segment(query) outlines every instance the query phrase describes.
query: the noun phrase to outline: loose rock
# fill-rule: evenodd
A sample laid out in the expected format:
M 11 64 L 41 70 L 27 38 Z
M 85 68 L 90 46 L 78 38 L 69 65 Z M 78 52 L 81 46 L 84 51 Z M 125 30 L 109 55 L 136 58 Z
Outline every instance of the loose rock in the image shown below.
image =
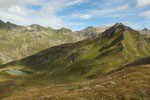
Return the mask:
M 108 83 L 114 85 L 117 83 L 113 81 L 112 81 Z
M 107 88 L 105 86 L 99 85 L 95 85 L 95 88 Z
M 81 87 L 80 91 L 89 90 L 90 90 L 92 89 L 87 86 L 82 88 Z

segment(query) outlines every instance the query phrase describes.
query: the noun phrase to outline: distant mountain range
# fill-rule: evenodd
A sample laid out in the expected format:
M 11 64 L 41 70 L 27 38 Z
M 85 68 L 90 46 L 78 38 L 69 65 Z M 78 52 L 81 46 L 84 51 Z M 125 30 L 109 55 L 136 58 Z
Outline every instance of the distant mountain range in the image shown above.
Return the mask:
M 21 59 L 28 56 L 32 55 L 42 50 L 48 49 L 50 47 L 66 43 L 75 43 L 75 42 L 96 37 L 97 37 L 103 32 L 108 29 L 110 28 L 105 26 L 99 27 L 89 27 L 83 30 L 79 31 L 72 32 L 70 29 L 63 28 L 59 29 L 54 29 L 49 27 L 47 28 L 41 26 L 36 24 L 34 24 L 30 26 L 21 26 L 13 24 L 9 22 L 6 23 L 0 20 L 0 46 L 4 48 L 0 48 L 0 62 L 4 64 L 12 61 Z M 139 31 L 144 37 L 147 42 L 150 42 L 149 35 L 147 35 L 150 31 L 147 29 L 143 29 L 145 30 Z
M 21 26 L 13 24 L 9 22 L 5 23 L 2 21 L 0 21 L 0 47 L 3 47 L 1 48 L 0 49 L 0 62 L 3 63 L 12 62 L 10 61 L 18 60 L 36 53 L 42 50 L 47 49 L 50 47 L 66 43 L 72 43 L 83 40 L 84 39 L 95 37 L 99 34 L 109 28 L 107 27 L 100 27 L 94 28 L 96 27 L 90 27 L 81 31 L 72 32 L 70 29 L 63 28 L 59 29 L 53 29 L 49 27 L 47 28 L 41 26 L 36 24 L 34 24 L 30 26 Z
M 140 33 L 144 35 L 145 34 L 150 34 L 150 30 L 146 28 L 142 29 L 144 30 L 139 31 Z
M 115 69 L 117 69 L 120 65 L 132 62 L 133 61 L 140 58 L 147 57 L 150 55 L 150 47 L 148 43 L 147 43 L 139 32 L 128 27 L 120 23 L 118 23 L 113 26 L 101 34 L 97 37 L 89 39 L 84 40 L 76 43 L 65 44 L 58 46 L 53 47 L 45 50 L 21 60 L 7 64 L 5 67 L 7 66 L 11 66 L 12 68 L 16 66 L 17 66 L 24 69 L 21 70 L 26 70 L 28 69 L 33 72 L 39 72 L 41 73 L 50 75 L 51 74 L 55 76 L 63 77 L 72 79 L 83 78 L 88 78 L 97 77 Z
M 150 97 L 149 91 L 150 89 L 149 85 L 150 81 L 150 45 L 148 29 L 146 29 L 139 31 L 133 29 L 120 23 L 116 23 L 113 27 L 89 27 L 83 30 L 79 31 L 73 32 L 69 29 L 63 28 L 59 29 L 45 28 L 39 25 L 23 26 L 13 25 L 15 24 L 1 22 L 0 31 L 0 55 L 1 59 L 0 72 L 0 99 L 7 100 L 41 100 L 41 98 L 44 100 L 100 100 L 144 100 L 148 100 Z

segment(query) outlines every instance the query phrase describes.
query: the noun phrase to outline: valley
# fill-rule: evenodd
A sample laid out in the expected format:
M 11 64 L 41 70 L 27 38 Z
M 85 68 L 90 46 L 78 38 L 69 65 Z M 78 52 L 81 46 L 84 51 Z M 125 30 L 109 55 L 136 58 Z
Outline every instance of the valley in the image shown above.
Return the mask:
M 77 38 L 73 43 L 67 43 L 59 45 L 54 46 L 43 50 L 39 52 L 11 62 L 4 64 L 0 66 L 0 97 L 4 100 L 54 100 L 112 100 L 148 100 L 150 97 L 149 91 L 150 75 L 149 65 L 150 63 L 149 59 L 150 51 L 150 47 L 149 43 L 145 40 L 144 36 L 138 31 L 131 28 L 120 23 L 116 23 L 116 24 L 105 31 L 93 37 L 83 39 L 83 37 L 79 42 Z
M 0 100 L 150 100 L 150 22 L 150 0 L 0 0 Z
M 135 62 L 128 65 L 123 66 L 122 65 L 120 69 L 114 70 L 106 74 L 102 77 L 96 78 L 97 79 L 86 80 L 78 82 L 62 81 L 58 81 L 57 79 L 50 77 L 37 76 L 27 77 L 19 77 L 17 76 L 13 77 L 9 77 L 9 79 L 15 79 L 15 81 L 11 80 L 2 83 L 5 83 L 5 85 L 0 85 L 1 87 L 1 91 L 3 91 L 2 95 L 8 97 L 3 100 L 20 100 L 20 99 L 24 100 L 28 99 L 30 100 L 34 99 L 55 100 L 68 100 L 72 99 L 79 100 L 90 100 L 94 99 L 99 100 L 103 99 L 110 100 L 110 99 L 115 100 L 115 99 L 124 100 L 122 99 L 128 100 L 132 99 L 133 100 L 139 100 L 148 99 L 150 96 L 149 91 L 150 73 L 149 66 L 150 68 L 149 62 L 142 64 L 143 60 L 138 60 L 135 64 Z M 7 89 L 8 90 L 4 92 L 3 89 Z M 149 61 L 149 58 L 146 58 L 147 61 Z M 138 64 L 139 61 L 142 63 Z M 8 92 L 10 93 L 12 94 L 8 94 Z

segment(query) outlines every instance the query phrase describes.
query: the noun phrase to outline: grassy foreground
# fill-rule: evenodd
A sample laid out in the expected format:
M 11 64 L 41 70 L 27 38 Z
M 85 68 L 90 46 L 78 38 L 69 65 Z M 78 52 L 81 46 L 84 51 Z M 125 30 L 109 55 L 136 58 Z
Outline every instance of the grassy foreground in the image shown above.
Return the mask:
M 100 77 L 96 79 L 78 82 L 60 81 L 57 80 L 50 77 L 36 76 L 29 77 L 25 77 L 13 76 L 7 75 L 8 80 L 2 81 L 0 83 L 1 92 L 0 97 L 5 99 L 2 100 L 55 100 L 148 100 L 150 97 L 150 89 L 149 85 L 150 81 L 150 66 L 149 64 L 143 65 L 138 65 L 134 66 L 133 64 L 129 66 L 123 66 L 121 69 L 115 70 L 109 73 L 102 77 Z

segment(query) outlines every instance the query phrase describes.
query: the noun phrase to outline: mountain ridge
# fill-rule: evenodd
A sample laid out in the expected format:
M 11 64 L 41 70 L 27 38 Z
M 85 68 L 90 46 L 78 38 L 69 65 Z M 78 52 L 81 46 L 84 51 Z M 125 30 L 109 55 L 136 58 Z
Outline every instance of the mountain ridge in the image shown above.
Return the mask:
M 130 28 L 121 24 L 116 24 L 109 29 L 107 30 L 98 37 L 96 37 L 91 39 L 87 39 L 76 43 L 70 44 L 64 44 L 60 46 L 53 47 L 46 50 L 40 52 L 36 54 L 23 59 L 16 62 L 10 63 L 5 66 L 11 66 L 12 68 L 16 66 L 23 66 L 24 70 L 28 69 L 32 71 L 54 76 L 61 76 L 61 78 L 74 79 L 83 78 L 91 78 L 100 76 L 113 70 L 118 68 L 120 65 L 124 64 L 129 63 L 137 59 L 149 56 L 150 52 L 150 48 L 148 44 L 143 38 L 141 34 L 137 31 Z
M 82 33 L 84 32 L 72 32 L 72 30 L 66 28 L 56 29 L 49 27 L 46 28 L 37 24 L 33 24 L 28 26 L 21 26 L 13 24 L 9 22 L 3 23 L 5 22 L 1 21 L 0 28 L 0 46 L 4 48 L 0 48 L 0 61 L 3 64 L 16 60 L 22 59 L 23 58 L 34 54 L 50 47 L 63 44 L 66 43 L 72 43 L 96 36 L 95 34 L 90 36 L 88 35 L 92 33 L 96 30 L 92 30 L 94 31 L 85 30 L 84 33 L 87 33 L 87 35 L 82 35 Z M 102 32 L 97 32 L 97 34 L 100 34 Z M 81 38 L 79 34 L 81 34 L 82 36 L 82 38 Z
M 145 41 L 144 37 L 137 31 L 131 28 L 119 23 L 118 23 L 113 26 L 102 33 L 95 37 L 89 38 L 73 43 L 68 43 L 48 48 L 37 53 L 16 61 L 9 63 L 0 66 L 0 87 L 2 91 L 0 95 L 0 98 L 7 100 L 34 99 L 56 99 L 60 100 L 67 99 L 79 99 L 87 100 L 98 99 L 96 100 L 104 99 L 108 100 L 113 99 L 124 100 L 139 100 L 146 99 L 150 97 L 149 90 L 150 75 L 149 71 L 150 61 L 149 63 L 150 55 L 150 48 L 149 43 Z M 10 71 L 18 71 L 27 74 L 23 75 L 18 74 L 10 73 Z M 62 34 L 58 32 L 57 34 Z

